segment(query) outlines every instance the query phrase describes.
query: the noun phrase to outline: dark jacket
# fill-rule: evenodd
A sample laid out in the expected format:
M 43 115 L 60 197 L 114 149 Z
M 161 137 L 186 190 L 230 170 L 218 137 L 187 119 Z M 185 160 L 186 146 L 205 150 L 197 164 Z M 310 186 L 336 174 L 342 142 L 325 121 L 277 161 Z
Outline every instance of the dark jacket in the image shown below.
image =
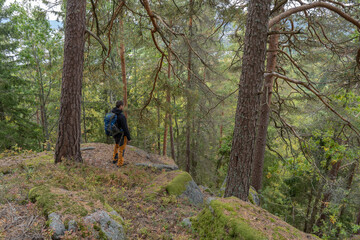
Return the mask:
M 122 129 L 123 129 L 124 133 L 124 137 L 125 135 L 129 141 L 131 140 L 130 133 L 128 127 L 126 118 L 124 114 L 123 115 L 123 111 L 118 108 L 114 107 L 116 108 L 111 109 L 113 110 L 111 111 L 117 115 L 117 126 Z M 113 137 L 115 138 L 118 136 L 116 135 Z

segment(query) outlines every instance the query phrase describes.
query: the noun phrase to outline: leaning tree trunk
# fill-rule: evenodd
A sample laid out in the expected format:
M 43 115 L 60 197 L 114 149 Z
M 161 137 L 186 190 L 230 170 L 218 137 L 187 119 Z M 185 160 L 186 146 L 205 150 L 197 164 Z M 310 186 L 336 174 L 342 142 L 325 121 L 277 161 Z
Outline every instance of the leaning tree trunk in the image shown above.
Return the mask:
M 266 145 L 266 139 L 270 113 L 270 108 L 271 100 L 273 85 L 273 76 L 269 75 L 265 77 L 263 93 L 261 97 L 260 112 L 259 120 L 257 130 L 257 134 L 255 144 L 254 158 L 253 169 L 251 179 L 251 185 L 258 191 L 261 189 L 262 185 L 263 166 L 264 162 L 264 157 Z M 278 45 L 279 41 L 279 34 L 274 34 L 270 36 L 267 57 L 267 64 L 266 71 L 271 72 L 275 71 L 276 67 Z M 277 24 L 273 29 L 274 31 L 278 31 L 280 28 Z
M 82 162 L 81 151 L 80 153 L 81 130 L 81 101 L 84 53 L 84 46 L 85 40 L 84 36 L 85 30 L 85 22 L 86 0 L 67 0 L 67 7 L 65 33 L 64 56 L 62 83 L 60 107 L 60 111 L 58 131 L 58 137 L 56 145 L 55 158 L 55 163 L 61 162 L 63 158 L 78 162 Z
M 234 196 L 246 201 L 248 196 L 253 159 L 253 152 L 255 143 L 256 125 L 257 118 L 260 101 L 260 95 L 264 77 L 264 66 L 266 51 L 266 46 L 271 0 L 251 0 L 249 3 L 246 30 L 242 70 L 236 114 L 232 146 L 228 171 L 227 185 L 225 192 L 225 197 Z

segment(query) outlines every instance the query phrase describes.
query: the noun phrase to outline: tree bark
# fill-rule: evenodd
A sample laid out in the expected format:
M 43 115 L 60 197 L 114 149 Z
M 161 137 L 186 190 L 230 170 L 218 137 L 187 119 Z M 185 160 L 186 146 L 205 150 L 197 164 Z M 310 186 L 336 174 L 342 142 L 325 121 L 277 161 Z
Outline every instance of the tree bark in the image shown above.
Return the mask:
M 257 128 L 257 133 L 255 145 L 254 156 L 254 161 L 252 175 L 251 185 L 258 191 L 260 191 L 262 184 L 264 157 L 266 145 L 267 130 L 269 122 L 271 99 L 272 95 L 273 83 L 273 76 L 268 74 L 265 78 L 263 93 L 261 96 L 260 113 L 259 120 Z M 266 72 L 274 72 L 276 68 L 278 44 L 279 44 L 279 34 L 272 34 L 269 39 L 269 44 L 267 56 L 267 63 Z M 279 31 L 280 27 L 277 25 L 271 30 L 275 31 Z
M 191 88 L 192 62 L 192 52 L 190 47 L 189 45 L 188 54 L 188 69 L 187 90 L 187 96 L 186 117 L 186 166 L 185 170 L 190 173 L 191 163 L 191 148 L 190 150 L 191 142 L 191 111 L 192 109 L 191 104 L 190 94 L 189 92 Z M 189 0 L 189 22 L 188 26 L 189 32 L 189 40 L 191 46 L 192 40 L 192 32 L 193 10 L 193 0 Z
M 67 7 L 65 33 L 64 57 L 61 94 L 59 123 L 58 132 L 58 136 L 55 153 L 55 163 L 61 162 L 64 158 L 76 162 L 82 162 L 81 151 L 80 153 L 81 131 L 81 106 L 82 84 L 84 58 L 85 28 L 86 0 L 67 0 Z
M 225 192 L 225 197 L 234 196 L 247 201 L 250 184 L 250 177 L 252 169 L 253 157 L 253 152 L 255 143 L 256 123 L 260 101 L 260 95 L 263 84 L 264 76 L 264 66 L 266 51 L 266 46 L 270 8 L 271 0 L 251 0 L 249 3 L 246 30 L 242 70 L 236 114 L 235 119 L 235 125 L 228 172 L 227 184 Z
M 170 104 L 170 91 L 169 87 L 167 87 L 166 92 L 166 104 L 167 102 L 166 111 L 164 122 L 164 128 L 163 145 L 163 156 L 166 156 L 167 148 L 167 139 L 168 127 L 168 123 L 169 115 L 168 108 Z
M 125 111 L 124 112 L 126 118 L 128 118 L 127 111 L 127 104 L 128 106 L 127 99 L 127 87 L 126 72 L 125 55 L 124 36 L 124 29 L 123 25 L 122 14 L 119 18 L 120 37 L 120 55 L 121 67 L 121 71 L 123 86 L 123 98 Z
M 169 108 L 171 103 L 170 102 L 170 88 L 167 84 L 166 89 L 166 102 L 167 104 L 166 109 L 166 113 L 164 122 L 165 128 L 164 128 L 163 147 L 163 154 L 165 157 L 167 150 L 167 142 L 168 124 L 168 119 L 170 119 Z M 171 52 L 169 49 L 168 54 L 168 80 L 170 83 L 171 77 Z M 171 36 L 169 39 L 169 44 L 168 48 L 170 49 L 171 47 Z M 170 24 L 171 26 L 171 22 L 170 20 Z M 171 126 L 171 123 L 170 124 Z

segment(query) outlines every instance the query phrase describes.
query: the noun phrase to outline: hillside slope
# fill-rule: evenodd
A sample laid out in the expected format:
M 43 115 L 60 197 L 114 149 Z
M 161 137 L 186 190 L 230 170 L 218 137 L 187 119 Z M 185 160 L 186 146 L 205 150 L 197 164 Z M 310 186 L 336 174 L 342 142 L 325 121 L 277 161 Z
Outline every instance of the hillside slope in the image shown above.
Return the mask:
M 166 171 L 151 167 L 137 166 L 137 164 L 159 166 L 166 165 L 171 166 L 175 165 L 172 159 L 165 157 L 147 153 L 135 147 L 130 146 L 126 148 L 125 161 L 130 164 L 118 169 L 111 161 L 113 145 L 94 143 L 83 145 L 84 164 L 77 164 L 66 162 L 58 165 L 53 164 L 53 152 L 32 153 L 28 152 L 9 157 L 3 153 L 0 159 L 0 239 L 49 239 L 53 236 L 64 239 L 124 239 L 122 235 L 126 235 L 127 239 L 255 239 L 249 232 L 266 239 L 314 239 L 314 237 L 300 232 L 271 214 L 260 208 L 236 199 L 217 199 L 212 201 L 208 193 L 202 193 L 189 174 L 179 171 Z M 203 197 L 208 198 L 208 204 L 202 204 Z

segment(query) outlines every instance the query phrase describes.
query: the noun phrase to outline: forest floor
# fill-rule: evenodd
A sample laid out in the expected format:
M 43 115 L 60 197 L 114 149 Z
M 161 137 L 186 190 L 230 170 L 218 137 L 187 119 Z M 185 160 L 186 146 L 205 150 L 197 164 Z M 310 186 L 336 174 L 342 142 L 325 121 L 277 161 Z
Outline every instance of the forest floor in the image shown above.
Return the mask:
M 54 164 L 54 153 L 50 151 L 37 153 L 22 150 L 0 153 L 0 240 L 5 239 L 17 240 L 30 239 L 51 239 L 52 234 L 49 230 L 47 217 L 52 211 L 60 214 L 65 225 L 71 220 L 75 220 L 79 225 L 78 232 L 67 232 L 62 239 L 94 239 L 99 236 L 100 232 L 94 234 L 95 224 L 92 228 L 84 223 L 84 217 L 98 210 L 103 210 L 110 213 L 114 210 L 123 218 L 122 223 L 128 239 L 210 239 L 193 230 L 183 224 L 183 219 L 198 215 L 202 208 L 192 204 L 186 199 L 170 195 L 162 187 L 176 171 L 165 175 L 165 171 L 151 167 L 137 166 L 138 163 L 154 164 L 175 165 L 174 161 L 167 157 L 151 154 L 132 146 L 127 146 L 125 153 L 125 166 L 119 168 L 112 163 L 113 145 L 98 143 L 90 143 L 81 146 L 84 163 L 64 162 L 60 164 Z M 214 217 L 203 222 L 203 226 L 206 231 L 215 231 L 216 227 L 223 228 L 226 239 L 231 238 L 228 222 L 234 225 L 234 221 L 246 222 L 248 232 L 258 231 L 269 239 L 316 239 L 316 237 L 302 233 L 266 211 L 249 203 L 232 203 L 235 207 L 228 206 L 231 200 L 221 198 L 210 203 L 212 207 L 219 206 L 223 206 L 223 219 L 229 219 L 221 223 Z M 30 194 L 42 190 L 35 203 Z M 203 191 L 205 199 L 210 197 L 209 193 Z M 204 211 L 211 211 L 211 207 L 205 207 Z M 229 209 L 235 209 L 232 215 Z
M 47 230 L 44 208 L 30 202 L 28 195 L 30 189 L 36 186 L 47 185 L 51 187 L 51 192 L 55 194 L 63 193 L 74 201 L 80 202 L 90 212 L 89 206 L 99 209 L 104 208 L 103 200 L 121 215 L 125 221 L 125 229 L 128 239 L 197 239 L 197 236 L 181 224 L 183 219 L 197 214 L 201 210 L 186 200 L 181 200 L 163 193 L 151 198 L 144 195 L 153 179 L 164 172 L 153 168 L 135 166 L 135 163 L 146 163 L 176 165 L 172 159 L 162 156 L 147 153 L 135 147 L 127 146 L 125 153 L 125 163 L 130 163 L 118 169 L 112 162 L 113 144 L 91 143 L 80 146 L 90 150 L 81 151 L 85 164 L 53 164 L 53 152 L 44 152 L 38 153 L 26 152 L 21 154 L 11 153 L 6 153 L 0 156 L 0 239 L 48 239 L 49 234 Z M 86 236 L 82 232 L 82 235 L 71 235 L 66 239 L 91 239 L 90 235 Z M 59 210 L 66 221 L 81 216 L 71 216 L 63 210 Z

